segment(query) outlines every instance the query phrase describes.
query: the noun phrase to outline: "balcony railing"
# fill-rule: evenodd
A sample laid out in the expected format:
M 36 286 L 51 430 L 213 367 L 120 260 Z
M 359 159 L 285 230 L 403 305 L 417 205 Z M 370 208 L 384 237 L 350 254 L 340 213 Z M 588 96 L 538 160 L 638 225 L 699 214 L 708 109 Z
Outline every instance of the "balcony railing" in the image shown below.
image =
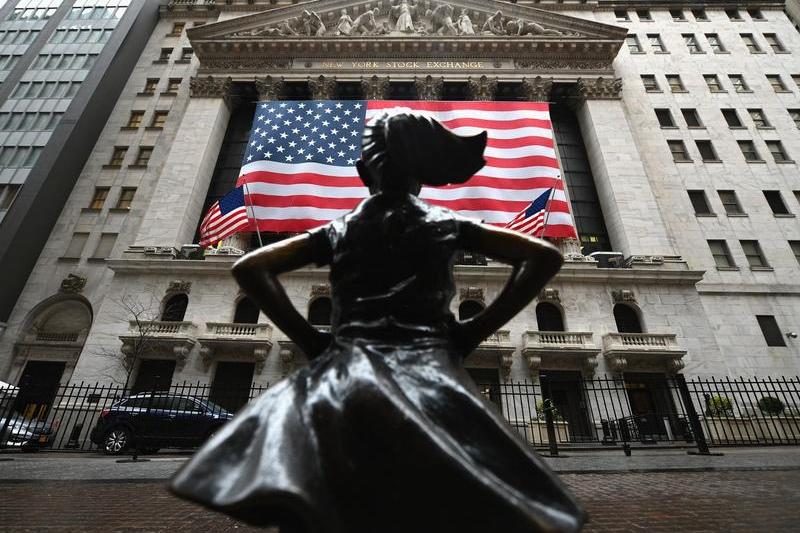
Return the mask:
M 532 348 L 543 347 L 541 348 L 553 349 L 590 348 L 594 350 L 595 346 L 592 340 L 593 334 L 590 332 L 564 332 L 542 331 L 528 331 L 525 335 L 525 346 Z
M 206 333 L 197 340 L 201 345 L 200 354 L 207 366 L 217 357 L 222 355 L 242 358 L 257 362 L 256 371 L 260 373 L 272 347 L 272 328 L 269 324 L 263 323 L 254 324 L 250 323 L 227 323 L 207 322 L 206 327 Z
M 177 360 L 184 361 L 195 344 L 196 332 L 196 325 L 191 322 L 151 321 L 129 321 L 129 334 L 118 337 L 123 343 L 122 352 L 126 357 L 131 358 L 148 353 L 155 353 L 163 355 L 167 355 L 171 352 Z
M 130 331 L 142 335 L 168 336 L 175 335 L 187 335 L 193 332 L 196 328 L 192 322 L 153 321 L 130 321 Z
M 682 357 L 687 353 L 679 345 L 675 334 L 637 333 L 609 333 L 603 336 L 603 354 L 612 369 L 616 371 L 622 371 L 628 368 L 632 362 L 647 365 L 662 365 L 666 363 L 668 371 L 676 372 L 683 368 Z
M 72 343 L 77 342 L 80 335 L 78 332 L 67 332 L 63 333 L 45 332 L 37 332 L 35 337 L 36 341 L 56 343 Z
M 270 337 L 271 331 L 271 327 L 267 324 L 235 323 L 213 323 L 209 322 L 207 325 L 207 330 L 209 334 L 222 337 L 230 337 L 246 339 L 249 338 L 257 339 L 261 338 L 266 339 Z
M 589 332 L 535 331 L 527 331 L 523 337 L 523 353 L 532 371 L 537 371 L 543 369 L 567 369 L 584 368 L 589 374 L 593 373 L 597 365 L 596 357 L 600 351 L 593 341 L 593 334 Z
M 677 348 L 677 344 L 676 335 L 672 334 L 627 333 L 609 333 L 603 336 L 603 340 L 604 350 L 622 349 L 645 350 L 669 350 Z

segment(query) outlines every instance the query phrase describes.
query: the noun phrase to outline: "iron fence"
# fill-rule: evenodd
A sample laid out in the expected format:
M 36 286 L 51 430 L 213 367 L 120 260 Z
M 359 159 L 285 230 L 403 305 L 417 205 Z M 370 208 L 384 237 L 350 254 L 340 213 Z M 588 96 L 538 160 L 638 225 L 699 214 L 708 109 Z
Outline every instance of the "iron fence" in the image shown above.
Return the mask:
M 598 447 L 693 446 L 706 453 L 709 446 L 744 446 L 800 444 L 800 382 L 799 378 L 706 379 L 650 374 L 630 374 L 590 379 L 574 379 L 557 372 L 542 372 L 537 381 L 480 384 L 477 389 L 530 446 L 558 453 L 559 449 Z M 0 446 L 82 451 L 100 450 L 105 445 L 103 439 L 115 424 L 130 424 L 128 447 L 135 445 L 140 431 L 165 436 L 160 444 L 138 442 L 141 448 L 177 447 L 192 448 L 197 446 L 242 406 L 266 390 L 269 385 L 234 388 L 198 383 L 172 384 L 167 391 L 131 391 L 117 385 L 80 383 L 61 386 L 48 397 L 31 401 L 30 396 L 17 389 L 0 389 Z

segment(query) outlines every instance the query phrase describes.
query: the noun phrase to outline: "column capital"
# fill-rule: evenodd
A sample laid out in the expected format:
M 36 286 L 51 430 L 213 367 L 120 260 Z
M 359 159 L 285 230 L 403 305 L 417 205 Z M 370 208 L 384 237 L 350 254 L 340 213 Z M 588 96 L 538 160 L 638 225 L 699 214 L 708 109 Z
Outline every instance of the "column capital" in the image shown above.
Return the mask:
M 232 95 L 232 87 L 233 83 L 230 77 L 223 78 L 210 76 L 204 77 L 197 76 L 190 78 L 190 92 L 191 98 L 222 98 L 229 102 Z
M 597 100 L 607 100 L 620 99 L 623 83 L 621 78 L 613 78 L 600 77 L 591 79 L 579 78 L 573 88 L 573 94 L 577 99 L 586 100 L 592 99 Z
M 523 78 L 522 83 L 522 90 L 526 100 L 534 102 L 548 102 L 550 98 L 550 94 L 553 86 L 553 78 L 545 78 L 538 76 L 532 79 Z
M 414 82 L 417 92 L 418 100 L 431 101 L 440 100 L 442 95 L 444 81 L 442 77 L 436 78 L 429 75 L 424 78 L 414 78 Z
M 333 99 L 336 89 L 336 77 L 328 77 L 321 75 L 316 78 L 308 78 L 308 83 L 311 93 L 312 99 L 317 100 L 328 100 Z
M 364 98 L 370 100 L 380 100 L 387 99 L 390 82 L 390 78 L 388 76 L 382 77 L 375 75 L 370 78 L 361 78 L 361 84 Z
M 477 80 L 473 80 L 470 76 L 468 80 L 468 87 L 471 99 L 477 101 L 491 101 L 495 99 L 498 82 L 497 77 L 491 78 L 484 75 Z
M 274 78 L 271 76 L 267 76 L 264 78 L 256 78 L 255 83 L 256 89 L 259 95 L 259 100 L 278 100 L 283 94 L 285 87 L 285 81 L 283 77 L 278 78 Z

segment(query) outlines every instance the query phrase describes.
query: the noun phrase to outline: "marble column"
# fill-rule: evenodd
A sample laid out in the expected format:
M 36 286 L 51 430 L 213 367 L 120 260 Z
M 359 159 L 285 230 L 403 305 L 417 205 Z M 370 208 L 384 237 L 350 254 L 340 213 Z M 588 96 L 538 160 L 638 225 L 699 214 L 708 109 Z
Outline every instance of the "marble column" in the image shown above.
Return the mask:
M 609 235 L 614 249 L 626 255 L 676 255 L 671 243 L 648 177 L 638 151 L 634 137 L 621 100 L 622 83 L 620 79 L 599 78 L 591 80 L 579 80 L 574 89 L 577 115 Z
M 152 194 L 149 207 L 142 222 L 135 243 L 137 245 L 179 246 L 192 242 L 197 226 L 202 215 L 202 210 L 230 118 L 231 78 L 191 78 L 191 97 Z

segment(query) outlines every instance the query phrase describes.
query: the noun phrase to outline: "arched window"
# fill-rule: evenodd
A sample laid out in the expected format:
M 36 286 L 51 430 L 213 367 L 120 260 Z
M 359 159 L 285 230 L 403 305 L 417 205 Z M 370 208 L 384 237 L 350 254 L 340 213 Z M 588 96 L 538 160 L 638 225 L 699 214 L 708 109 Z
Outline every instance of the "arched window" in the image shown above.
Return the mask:
M 539 331 L 565 331 L 562 313 L 556 305 L 548 302 L 540 302 L 536 307 L 536 316 Z
M 617 331 L 620 333 L 642 333 L 643 329 L 637 311 L 630 306 L 623 304 L 616 304 L 614 308 L 614 315 L 617 327 Z
M 315 299 L 310 303 L 308 313 L 308 320 L 312 325 L 323 326 L 331 326 L 331 299 L 327 297 L 320 297 Z
M 473 317 L 483 311 L 485 307 L 481 302 L 474 300 L 464 300 L 460 305 L 458 311 L 459 320 L 466 320 Z
M 236 306 L 233 322 L 235 323 L 246 324 L 257 324 L 259 316 L 259 307 L 248 297 L 242 297 L 239 301 Z
M 168 322 L 180 322 L 184 320 L 185 315 L 188 304 L 188 295 L 181 293 L 169 297 L 166 301 L 163 308 L 161 320 Z

